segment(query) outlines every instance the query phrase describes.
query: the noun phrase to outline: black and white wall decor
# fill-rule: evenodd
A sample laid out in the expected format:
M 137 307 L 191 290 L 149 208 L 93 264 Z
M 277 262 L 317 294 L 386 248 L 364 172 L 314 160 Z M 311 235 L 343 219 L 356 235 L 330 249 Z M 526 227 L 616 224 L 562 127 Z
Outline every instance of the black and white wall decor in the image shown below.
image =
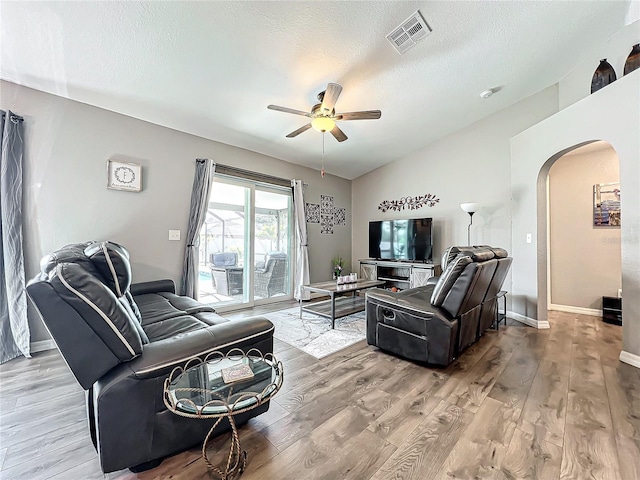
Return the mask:
M 320 234 L 334 234 L 334 226 L 346 226 L 346 208 L 340 207 L 336 207 L 334 203 L 334 197 L 329 195 L 320 195 L 320 204 L 308 203 L 305 204 L 305 210 L 306 220 L 308 224 L 316 223 L 320 225 Z
M 321 195 L 321 213 L 326 215 L 329 214 L 333 215 L 334 202 L 334 198 L 333 196 L 325 195 Z
M 320 223 L 320 204 L 306 203 L 305 207 L 306 219 L 307 223 Z
M 334 215 L 326 214 L 321 214 L 320 231 L 321 234 L 333 234 L 334 232 L 333 227 L 334 229 Z

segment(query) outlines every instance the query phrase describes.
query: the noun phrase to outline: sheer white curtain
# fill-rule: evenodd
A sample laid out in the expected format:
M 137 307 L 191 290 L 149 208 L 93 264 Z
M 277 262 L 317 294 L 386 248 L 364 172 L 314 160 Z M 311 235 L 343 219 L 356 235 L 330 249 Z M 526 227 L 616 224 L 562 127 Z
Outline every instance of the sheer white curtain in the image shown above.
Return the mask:
M 196 162 L 196 167 L 192 192 L 186 241 L 186 246 L 182 277 L 181 294 L 187 296 L 197 299 L 198 289 L 198 262 L 199 234 L 206 217 L 215 170 L 215 163 L 209 159 L 198 159 Z
M 1 115 L 0 133 L 1 137 L 0 176 L 0 364 L 20 355 L 30 358 L 30 334 L 27 316 L 22 228 L 23 222 L 22 205 L 23 183 L 22 179 L 23 165 L 23 118 L 9 111 L 0 111 Z
M 300 180 L 292 180 L 294 211 L 296 222 L 297 253 L 296 260 L 295 284 L 294 297 L 298 300 L 308 300 L 311 294 L 306 290 L 302 296 L 301 292 L 301 286 L 309 283 L 310 276 L 309 271 L 308 239 L 305 212 L 305 205 L 303 195 L 303 182 Z

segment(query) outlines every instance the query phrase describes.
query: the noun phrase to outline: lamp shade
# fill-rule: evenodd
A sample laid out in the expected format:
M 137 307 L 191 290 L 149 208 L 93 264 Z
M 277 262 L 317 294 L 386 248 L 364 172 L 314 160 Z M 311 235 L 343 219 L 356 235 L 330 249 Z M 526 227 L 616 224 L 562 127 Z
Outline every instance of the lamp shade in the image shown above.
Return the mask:
M 314 129 L 319 132 L 325 132 L 330 131 L 334 128 L 335 124 L 335 120 L 333 118 L 322 116 L 314 118 L 311 122 L 311 124 Z
M 477 212 L 480 207 L 480 203 L 464 203 L 460 204 L 461 209 L 467 213 L 471 214 Z

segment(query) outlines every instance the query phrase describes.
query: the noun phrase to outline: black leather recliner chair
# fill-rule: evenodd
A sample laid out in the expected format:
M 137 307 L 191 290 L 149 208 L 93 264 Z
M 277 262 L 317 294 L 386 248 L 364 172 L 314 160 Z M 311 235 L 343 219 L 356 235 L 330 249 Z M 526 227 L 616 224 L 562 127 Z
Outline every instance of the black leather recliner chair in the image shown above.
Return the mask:
M 496 296 L 503 283 L 512 260 L 504 249 L 484 246 L 480 247 L 452 247 L 443 254 L 443 274 L 435 281 L 423 286 L 394 293 L 379 289 L 368 290 L 366 296 L 367 343 L 409 359 L 440 366 L 447 366 L 466 348 L 477 340 L 493 322 L 496 316 L 497 301 Z
M 190 298 L 176 295 L 173 281 L 165 280 L 131 285 L 131 272 L 128 252 L 121 246 L 107 241 L 69 245 L 43 258 L 39 275 L 28 283 L 27 292 L 78 383 L 87 391 L 87 412 L 91 436 L 98 453 L 102 469 L 105 473 L 126 468 L 140 470 L 157 465 L 161 459 L 201 443 L 214 421 L 185 418 L 168 411 L 162 399 L 163 382 L 174 367 L 184 365 L 190 358 L 201 357 L 214 350 L 226 352 L 232 348 L 256 348 L 265 353 L 273 351 L 273 324 L 266 319 L 256 318 L 231 322 L 216 314 L 213 309 Z M 269 409 L 267 404 L 235 417 L 236 423 L 241 423 Z

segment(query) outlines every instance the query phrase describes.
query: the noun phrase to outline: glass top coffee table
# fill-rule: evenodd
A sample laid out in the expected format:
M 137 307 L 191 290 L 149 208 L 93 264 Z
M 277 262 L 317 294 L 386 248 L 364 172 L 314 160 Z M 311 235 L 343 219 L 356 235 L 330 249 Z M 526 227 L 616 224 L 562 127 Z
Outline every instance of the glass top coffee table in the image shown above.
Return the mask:
M 305 311 L 331 319 L 331 329 L 335 328 L 335 319 L 365 310 L 365 299 L 356 295 L 357 291 L 385 285 L 385 281 L 379 280 L 358 280 L 356 283 L 338 284 L 334 281 L 316 283 L 302 286 L 302 292 L 307 291 L 328 295 L 331 299 L 324 301 L 316 302 L 303 306 L 302 300 L 300 300 L 300 318 L 302 318 L 303 311 Z
M 231 350 L 226 354 L 215 352 L 208 354 L 203 361 L 197 358 L 189 361 L 185 366 L 175 368 L 165 381 L 163 395 L 165 405 L 172 412 L 183 417 L 205 419 L 217 419 L 205 438 L 202 448 L 202 455 L 210 471 L 223 480 L 235 479 L 241 475 L 246 465 L 246 452 L 241 450 L 238 433 L 233 416 L 248 411 L 261 405 L 273 397 L 281 387 L 283 380 L 283 365 L 270 353 L 263 355 L 258 349 L 252 349 L 246 352 L 236 348 Z M 215 429 L 224 418 L 228 418 L 231 428 L 231 446 L 226 465 L 216 466 L 211 463 L 207 455 L 207 446 Z

